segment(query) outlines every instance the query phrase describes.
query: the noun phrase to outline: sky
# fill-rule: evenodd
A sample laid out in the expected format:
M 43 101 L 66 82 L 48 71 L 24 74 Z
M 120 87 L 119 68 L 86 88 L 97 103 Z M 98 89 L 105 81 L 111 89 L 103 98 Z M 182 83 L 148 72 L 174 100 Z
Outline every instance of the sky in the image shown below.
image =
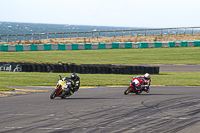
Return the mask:
M 188 27 L 200 27 L 200 0 L 0 0 L 0 21 L 5 22 L 20 22 L 37 23 L 60 24 L 83 25 L 108 26 L 133 27 L 161 28 Z

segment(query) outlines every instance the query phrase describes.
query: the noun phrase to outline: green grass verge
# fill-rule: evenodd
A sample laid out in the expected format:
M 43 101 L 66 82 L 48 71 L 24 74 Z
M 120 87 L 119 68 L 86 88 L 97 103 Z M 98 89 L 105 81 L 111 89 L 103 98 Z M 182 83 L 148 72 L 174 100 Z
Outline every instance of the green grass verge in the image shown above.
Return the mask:
M 11 88 L 0 86 L 0 91 L 8 91 L 13 90 L 15 89 Z
M 33 51 L 11 52 L 0 52 L 0 62 L 28 62 L 49 63 L 56 63 L 60 61 L 64 63 L 89 64 L 129 64 L 133 65 L 136 64 L 167 64 L 200 64 L 200 47 L 177 47 L 175 48 L 152 48 L 130 49 L 116 49 L 94 50 L 78 50 L 56 51 Z
M 6 72 L 0 71 L 0 85 L 21 86 L 55 86 L 59 78 L 58 74 L 59 75 L 63 76 L 62 77 L 71 75 L 71 73 L 49 73 L 29 72 Z M 152 80 L 151 85 L 174 85 L 195 86 L 200 86 L 200 72 L 160 72 L 160 74 L 158 75 L 151 75 Z M 138 75 L 129 75 L 109 74 L 78 74 L 81 80 L 81 86 L 97 86 L 118 85 L 129 85 L 132 77 Z

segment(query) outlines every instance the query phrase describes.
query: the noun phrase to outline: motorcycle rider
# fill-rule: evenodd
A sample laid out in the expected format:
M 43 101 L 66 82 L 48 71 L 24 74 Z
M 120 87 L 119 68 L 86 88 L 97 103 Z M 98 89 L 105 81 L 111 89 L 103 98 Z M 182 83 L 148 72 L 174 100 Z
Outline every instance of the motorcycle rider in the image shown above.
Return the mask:
M 79 89 L 80 85 L 80 77 L 76 74 L 78 73 L 73 72 L 69 78 L 72 85 L 72 89 L 71 87 L 73 93 L 77 91 Z
M 148 94 L 150 90 L 150 86 L 151 78 L 149 74 L 150 73 L 145 73 L 145 74 L 141 76 L 137 76 L 137 77 L 142 78 L 143 82 L 144 80 L 145 85 L 148 85 L 148 87 L 145 87 L 145 90 Z

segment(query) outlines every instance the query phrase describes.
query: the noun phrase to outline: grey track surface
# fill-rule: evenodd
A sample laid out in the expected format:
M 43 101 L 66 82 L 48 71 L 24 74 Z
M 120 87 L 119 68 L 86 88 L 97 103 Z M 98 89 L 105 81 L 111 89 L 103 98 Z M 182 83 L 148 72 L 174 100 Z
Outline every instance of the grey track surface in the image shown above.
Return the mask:
M 7 133 L 53 133 L 57 132 L 62 133 L 120 133 L 128 133 L 172 133 L 177 132 L 182 133 L 186 133 L 190 132 L 195 133 L 199 133 L 200 129 L 200 87 L 181 87 L 181 86 L 151 87 L 151 92 L 147 94 L 144 92 L 140 95 L 130 94 L 125 96 L 123 93 L 126 87 L 105 87 L 92 88 L 83 88 L 67 99 L 56 98 L 52 100 L 49 97 L 53 87 L 50 88 L 46 87 L 45 88 L 35 87 L 35 89 L 46 89 L 51 91 L 39 93 L 33 93 L 26 95 L 20 95 L 9 97 L 0 98 L 0 132 Z M 26 87 L 29 89 L 33 89 L 33 87 Z
M 158 70 L 163 71 L 169 71 L 173 72 L 188 71 L 200 71 L 200 65 L 196 64 L 193 64 L 189 65 L 156 65 L 160 67 L 160 69 Z

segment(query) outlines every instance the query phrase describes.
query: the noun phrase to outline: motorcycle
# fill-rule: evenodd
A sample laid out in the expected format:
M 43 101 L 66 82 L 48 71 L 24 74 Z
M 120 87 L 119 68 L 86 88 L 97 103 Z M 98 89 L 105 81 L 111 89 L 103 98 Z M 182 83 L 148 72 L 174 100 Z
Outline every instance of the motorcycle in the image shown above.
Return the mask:
M 142 93 L 143 91 L 147 90 L 147 88 L 149 85 L 149 81 L 146 83 L 142 77 L 133 77 L 130 84 L 126 90 L 124 91 L 124 95 L 128 95 L 130 93 L 134 93 L 138 95 Z
M 73 93 L 71 89 L 72 85 L 71 87 L 71 83 L 69 79 L 70 78 L 65 77 L 67 78 L 62 78 L 59 74 L 60 79 L 59 79 L 57 84 L 55 88 L 52 92 L 50 96 L 50 99 L 54 99 L 56 97 L 61 97 L 63 99 L 72 95 Z

